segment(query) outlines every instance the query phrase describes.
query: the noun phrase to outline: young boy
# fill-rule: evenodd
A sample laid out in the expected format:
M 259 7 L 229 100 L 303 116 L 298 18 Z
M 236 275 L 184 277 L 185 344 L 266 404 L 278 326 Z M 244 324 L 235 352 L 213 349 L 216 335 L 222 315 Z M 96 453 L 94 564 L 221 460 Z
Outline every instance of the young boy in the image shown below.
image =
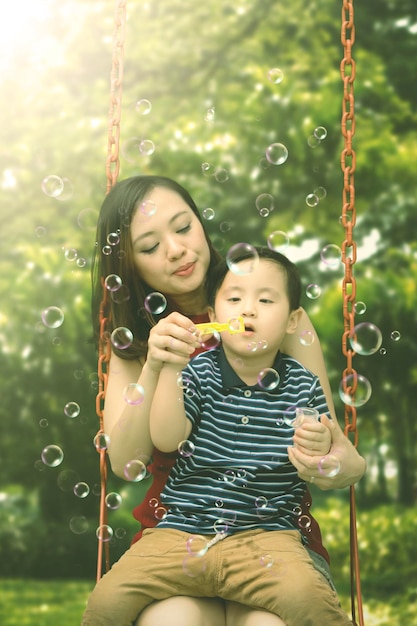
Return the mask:
M 335 593 L 314 566 L 301 537 L 299 515 L 305 484 L 289 461 L 287 448 L 293 443 L 295 408 L 311 407 L 322 413 L 328 411 L 318 379 L 295 360 L 281 353 L 280 346 L 285 335 L 296 331 L 300 310 L 301 283 L 297 269 L 286 257 L 266 248 L 258 248 L 258 263 L 244 255 L 234 263 L 233 272 L 223 263 L 208 288 L 210 320 L 224 323 L 240 316 L 244 321 L 244 333 L 223 333 L 221 346 L 195 357 L 179 376 L 176 366 L 167 365 L 162 369 L 151 410 L 150 429 L 155 446 L 165 452 L 179 449 L 180 455 L 161 497 L 168 513 L 155 529 L 145 530 L 144 535 L 100 581 L 90 597 L 83 625 L 130 625 L 150 602 L 176 595 L 217 597 L 268 610 L 282 618 L 287 626 L 341 626 L 352 623 L 341 609 Z M 306 432 L 305 447 L 320 460 L 330 449 L 330 432 L 318 421 L 314 421 Z

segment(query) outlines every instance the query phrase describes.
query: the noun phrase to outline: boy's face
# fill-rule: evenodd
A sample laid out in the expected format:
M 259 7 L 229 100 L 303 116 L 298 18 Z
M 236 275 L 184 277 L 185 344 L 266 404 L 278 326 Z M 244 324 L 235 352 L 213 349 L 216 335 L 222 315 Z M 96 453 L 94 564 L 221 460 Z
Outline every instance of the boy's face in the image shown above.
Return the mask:
M 245 332 L 237 334 L 222 333 L 222 342 L 225 348 L 242 358 L 256 354 L 270 352 L 276 353 L 280 346 L 286 334 L 291 334 L 295 332 L 300 314 L 300 309 L 291 312 L 286 287 L 286 277 L 283 269 L 272 260 L 259 258 L 259 262 L 251 272 L 238 274 L 229 271 L 216 295 L 214 309 L 209 309 L 210 320 L 225 323 L 232 318 L 240 316 L 244 319 L 245 327 Z M 241 261 L 238 265 L 238 269 L 242 271 L 250 268 L 250 262 Z

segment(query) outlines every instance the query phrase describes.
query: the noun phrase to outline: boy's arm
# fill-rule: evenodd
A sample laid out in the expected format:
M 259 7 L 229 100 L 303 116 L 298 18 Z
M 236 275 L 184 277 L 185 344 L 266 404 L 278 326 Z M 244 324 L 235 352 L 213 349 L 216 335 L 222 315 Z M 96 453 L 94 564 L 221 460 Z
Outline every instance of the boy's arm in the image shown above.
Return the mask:
M 179 386 L 178 381 L 181 373 L 178 369 L 178 365 L 165 364 L 160 373 L 156 390 L 154 396 L 150 413 L 150 433 L 154 446 L 163 452 L 171 452 L 176 450 L 180 442 L 188 438 L 191 432 L 192 426 L 191 422 L 186 417 L 184 406 L 184 398 L 183 389 Z

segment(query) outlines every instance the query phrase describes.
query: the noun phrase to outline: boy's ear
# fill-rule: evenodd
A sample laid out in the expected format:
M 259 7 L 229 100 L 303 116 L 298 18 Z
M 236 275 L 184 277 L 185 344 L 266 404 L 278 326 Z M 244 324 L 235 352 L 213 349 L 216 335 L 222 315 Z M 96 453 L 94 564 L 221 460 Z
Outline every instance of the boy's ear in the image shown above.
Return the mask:
M 296 330 L 298 326 L 298 324 L 302 315 L 302 309 L 300 306 L 299 308 L 292 311 L 291 311 L 287 327 L 287 334 L 293 334 Z
M 208 316 L 210 321 L 212 322 L 216 321 L 216 318 L 215 313 L 213 307 L 208 306 Z

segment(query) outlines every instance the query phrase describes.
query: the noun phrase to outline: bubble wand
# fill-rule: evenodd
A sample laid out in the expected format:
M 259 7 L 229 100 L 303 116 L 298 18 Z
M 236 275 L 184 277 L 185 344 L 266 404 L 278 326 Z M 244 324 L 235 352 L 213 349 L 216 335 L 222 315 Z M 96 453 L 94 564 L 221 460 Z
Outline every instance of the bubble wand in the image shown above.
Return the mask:
M 196 324 L 195 327 L 203 334 L 226 331 L 232 334 L 242 333 L 245 329 L 243 317 L 236 317 L 234 318 L 230 318 L 227 323 L 212 322 Z

